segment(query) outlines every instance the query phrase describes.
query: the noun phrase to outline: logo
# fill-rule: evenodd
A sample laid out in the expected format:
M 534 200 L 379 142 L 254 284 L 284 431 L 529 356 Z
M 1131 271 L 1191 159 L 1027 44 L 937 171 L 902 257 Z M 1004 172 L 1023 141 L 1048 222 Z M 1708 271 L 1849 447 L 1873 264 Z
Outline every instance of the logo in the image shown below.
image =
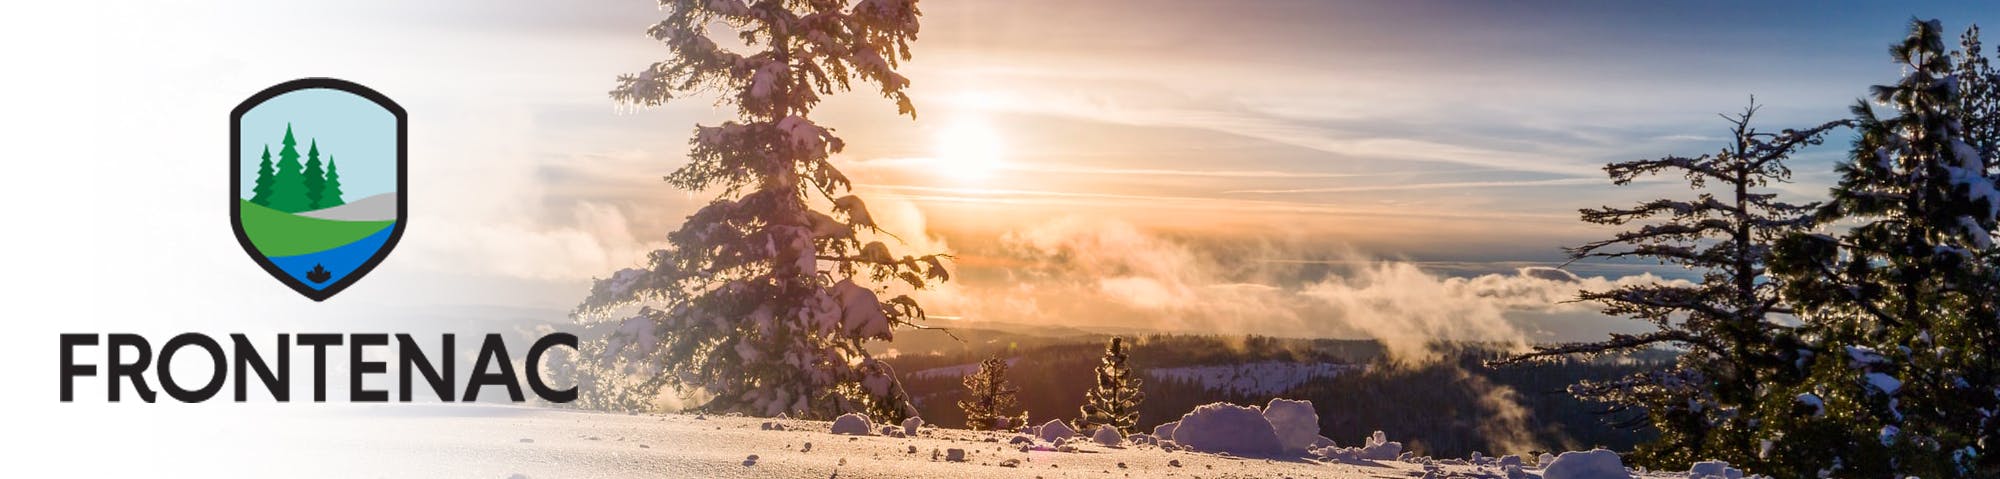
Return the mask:
M 387 97 L 360 84 L 329 78 L 308 78 L 277 84 L 250 97 L 231 111 L 230 200 L 231 223 L 238 242 L 253 259 L 276 279 L 314 301 L 323 301 L 361 279 L 390 253 L 405 230 L 407 170 L 407 123 L 405 111 Z

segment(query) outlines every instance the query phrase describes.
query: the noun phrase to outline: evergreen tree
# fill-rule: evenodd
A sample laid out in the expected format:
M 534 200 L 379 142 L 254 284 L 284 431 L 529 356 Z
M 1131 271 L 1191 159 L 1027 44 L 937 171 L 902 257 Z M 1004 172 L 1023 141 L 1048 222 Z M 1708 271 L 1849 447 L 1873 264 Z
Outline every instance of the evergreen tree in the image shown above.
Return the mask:
M 269 206 L 272 189 L 273 177 L 273 166 L 271 160 L 271 155 L 267 144 L 263 150 L 253 190 L 253 196 L 250 201 L 256 205 Z
M 1016 420 L 1017 414 L 1011 411 L 1020 410 L 1015 397 L 1019 391 L 1007 378 L 1008 362 L 995 356 L 982 361 L 978 371 L 963 378 L 963 385 L 967 389 L 968 399 L 958 401 L 957 405 L 966 413 L 966 428 L 973 430 L 1002 430 L 1019 425 L 1026 420 Z
M 306 183 L 298 160 L 300 156 L 295 147 L 296 143 L 290 125 L 288 124 L 279 155 L 280 160 L 276 165 L 272 181 L 268 206 L 279 211 L 290 213 L 311 210 L 313 201 L 307 196 Z
M 1993 257 L 1991 233 L 2000 199 L 1982 156 L 1965 140 L 1954 68 L 1944 49 L 1939 22 L 1913 20 L 1910 35 L 1890 50 L 1905 72 L 1899 83 L 1872 87 L 1872 99 L 1897 114 L 1883 119 L 1864 101 L 1853 107 L 1859 133 L 1830 202 L 1815 214 L 1820 224 L 1842 234 L 1795 234 L 1782 242 L 1773 270 L 1786 279 L 1785 295 L 1799 310 L 1815 353 L 1807 358 L 1812 377 L 1793 391 L 1810 413 L 1765 418 L 1765 435 L 1781 439 L 1765 452 L 1782 467 L 1760 472 L 1782 476 L 1831 475 L 1849 477 L 1990 477 L 1999 474 L 1995 412 L 2000 410 L 2000 366 L 2000 321 L 1995 318 L 1995 269 L 1984 259 Z
M 308 204 L 310 209 L 317 209 L 329 206 L 321 204 L 325 186 L 325 173 L 319 158 L 319 152 L 317 148 L 316 139 L 310 140 L 310 146 L 307 155 L 308 161 L 304 164 L 303 179 L 306 196 L 309 200 Z
M 1103 425 L 1111 425 L 1125 435 L 1137 432 L 1140 405 L 1144 397 L 1141 389 L 1142 381 L 1126 364 L 1128 357 L 1121 338 L 1113 337 L 1108 344 L 1100 365 L 1095 370 L 1096 382 L 1093 388 L 1086 392 L 1086 403 L 1080 408 L 1082 416 L 1076 423 L 1080 431 L 1089 431 Z
M 1688 199 L 1657 199 L 1629 207 L 1605 207 L 1581 210 L 1584 222 L 1636 228 L 1567 250 L 1572 261 L 1590 258 L 1646 258 L 1700 272 L 1701 282 L 1630 285 L 1606 291 L 1582 291 L 1578 299 L 1604 304 L 1604 313 L 1647 321 L 1656 330 L 1642 334 L 1615 334 L 1603 341 L 1546 346 L 1500 362 L 1505 363 L 1623 353 L 1669 345 L 1684 352 L 1674 362 L 1616 380 L 1582 382 L 1569 388 L 1578 397 L 1645 411 L 1659 437 L 1635 451 L 1636 460 L 1656 468 L 1681 469 L 1698 460 L 1723 459 L 1738 465 L 1756 465 L 1755 428 L 1749 410 L 1771 391 L 1764 385 L 1796 381 L 1804 375 L 1788 366 L 1795 358 L 1799 339 L 1792 327 L 1772 317 L 1789 311 L 1779 304 L 1777 285 L 1766 272 L 1772 243 L 1810 223 L 1805 216 L 1813 206 L 1782 202 L 1766 187 L 1789 179 L 1791 172 L 1783 163 L 1800 149 L 1821 143 L 1824 135 L 1846 122 L 1832 122 L 1804 130 L 1760 131 L 1750 125 L 1759 107 L 1754 102 L 1740 114 L 1728 118 L 1732 141 L 1719 151 L 1691 158 L 1676 156 L 1608 164 L 1605 169 L 1614 184 L 1625 185 L 1644 175 L 1685 176 L 1696 195 Z
M 905 90 L 909 81 L 896 71 L 917 31 L 919 13 L 913 0 L 746 2 L 741 0 L 681 1 L 660 1 L 666 17 L 647 32 L 665 44 L 670 56 L 636 74 L 621 76 L 610 96 L 627 105 L 646 107 L 706 91 L 726 92 L 721 102 L 735 106 L 736 120 L 695 128 L 687 164 L 666 177 L 670 184 L 688 191 L 716 191 L 720 195 L 667 237 L 667 248 L 652 253 L 646 268 L 624 270 L 597 282 L 577 311 L 578 319 L 591 320 L 639 306 L 608 340 L 584 346 L 596 369 L 585 380 L 615 383 L 633 375 L 645 378 L 636 387 L 704 393 L 709 399 L 698 410 L 821 418 L 862 411 L 879 420 L 896 420 L 915 412 L 888 364 L 872 357 L 864 342 L 893 340 L 896 327 L 918 326 L 925 314 L 915 299 L 871 285 L 899 279 L 898 287 L 917 290 L 948 278 L 943 255 L 898 256 L 883 242 L 863 240 L 862 233 L 883 237 L 861 199 L 849 193 L 851 183 L 828 159 L 843 148 L 843 141 L 808 117 L 823 95 L 848 90 L 855 82 L 872 83 L 905 114 L 915 115 Z M 740 53 L 716 43 L 715 34 L 754 50 Z
M 345 204 L 336 164 L 333 157 L 329 156 L 327 170 L 321 195 L 316 204 L 317 208 L 328 208 Z
M 1978 25 L 1970 26 L 1960 37 L 1960 49 L 1951 55 L 1956 65 L 1954 74 L 1959 94 L 1958 113 L 1964 132 L 1964 140 L 1978 151 L 1982 158 L 1988 158 L 1988 168 L 2000 167 L 2000 162 L 1989 161 L 2000 154 L 2000 71 L 1994 70 L 1989 59 L 1983 55 Z

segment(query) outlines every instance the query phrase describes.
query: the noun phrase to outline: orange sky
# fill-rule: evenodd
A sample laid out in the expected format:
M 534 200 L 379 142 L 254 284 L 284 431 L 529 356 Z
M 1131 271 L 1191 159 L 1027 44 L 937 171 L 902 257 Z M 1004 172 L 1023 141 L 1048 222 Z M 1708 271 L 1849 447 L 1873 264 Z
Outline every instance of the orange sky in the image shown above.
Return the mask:
M 1605 162 L 1715 150 L 1724 127 L 1715 113 L 1736 111 L 1757 94 L 1767 128 L 1796 127 L 1841 117 L 1853 97 L 1899 73 L 1882 52 L 1912 14 L 1943 17 L 1948 28 L 1994 19 L 1990 9 L 1953 5 L 1805 8 L 1806 3 L 1695 7 L 1560 1 L 1535 5 L 1430 2 L 970 1 L 926 1 L 923 31 L 905 68 L 920 118 L 897 118 L 891 104 L 866 92 L 835 96 L 813 115 L 848 141 L 839 161 L 871 205 L 914 250 L 944 249 L 964 257 L 951 289 L 934 293 L 934 312 L 971 321 L 1048 322 L 1347 337 L 1386 324 L 1429 335 L 1465 331 L 1548 340 L 1561 331 L 1590 337 L 1626 323 L 1597 317 L 1587 306 L 1552 304 L 1580 286 L 1643 279 L 1644 265 L 1575 264 L 1576 282 L 1521 269 L 1559 264 L 1560 248 L 1610 233 L 1574 220 L 1576 209 L 1687 193 L 1670 180 L 1611 187 L 1597 170 Z M 243 1 L 190 5 L 139 5 L 90 15 L 90 31 L 47 31 L 45 42 L 85 45 L 126 73 L 74 79 L 88 88 L 89 109 L 53 108 L 84 122 L 166 155 L 204 151 L 228 105 L 265 86 L 304 75 L 337 75 L 383 91 L 411 111 L 411 226 L 395 259 L 343 297 L 389 304 L 501 305 L 561 313 L 581 298 L 590 278 L 635 265 L 710 194 L 675 191 L 659 179 L 682 163 L 693 127 L 731 118 L 706 98 L 641 111 L 619 108 L 606 96 L 615 78 L 659 59 L 665 50 L 641 34 L 660 14 L 645 0 L 435 2 L 361 1 L 311 5 Z M 180 252 L 229 243 L 226 227 L 211 231 L 207 196 L 157 197 L 147 215 Z M 102 177 L 199 184 L 224 175 L 175 162 L 89 164 Z M 1845 140 L 1839 136 L 1795 161 L 1799 182 L 1778 187 L 1799 200 L 1820 197 Z M 21 91 L 72 89 L 67 80 Z M 88 72 L 80 60 L 63 57 L 56 64 Z

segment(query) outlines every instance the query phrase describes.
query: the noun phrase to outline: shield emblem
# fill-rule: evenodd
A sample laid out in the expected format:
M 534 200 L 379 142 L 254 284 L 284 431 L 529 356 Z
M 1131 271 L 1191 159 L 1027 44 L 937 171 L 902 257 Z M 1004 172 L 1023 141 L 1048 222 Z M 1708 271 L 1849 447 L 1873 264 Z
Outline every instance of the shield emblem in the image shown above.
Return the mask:
M 258 92 L 231 111 L 230 200 L 231 223 L 237 240 L 254 261 L 279 281 L 314 301 L 323 301 L 358 281 L 386 258 L 404 232 L 407 215 L 406 112 L 383 94 L 358 84 L 330 78 L 309 78 L 286 82 Z

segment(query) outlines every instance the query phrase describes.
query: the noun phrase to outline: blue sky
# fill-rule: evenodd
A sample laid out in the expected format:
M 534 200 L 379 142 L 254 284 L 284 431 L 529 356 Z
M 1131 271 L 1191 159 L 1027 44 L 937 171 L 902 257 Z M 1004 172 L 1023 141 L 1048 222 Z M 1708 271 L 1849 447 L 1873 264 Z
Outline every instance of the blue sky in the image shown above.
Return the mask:
M 396 120 L 393 114 L 363 97 L 333 89 L 308 89 L 290 92 L 275 97 L 246 112 L 241 120 L 243 132 L 239 149 L 243 166 L 239 193 L 247 199 L 253 188 L 262 156 L 268 146 L 274 166 L 281 159 L 282 141 L 288 126 L 293 134 L 301 166 L 307 161 L 309 151 L 316 142 L 322 163 L 331 162 L 337 166 L 344 199 L 350 201 L 396 190 Z

